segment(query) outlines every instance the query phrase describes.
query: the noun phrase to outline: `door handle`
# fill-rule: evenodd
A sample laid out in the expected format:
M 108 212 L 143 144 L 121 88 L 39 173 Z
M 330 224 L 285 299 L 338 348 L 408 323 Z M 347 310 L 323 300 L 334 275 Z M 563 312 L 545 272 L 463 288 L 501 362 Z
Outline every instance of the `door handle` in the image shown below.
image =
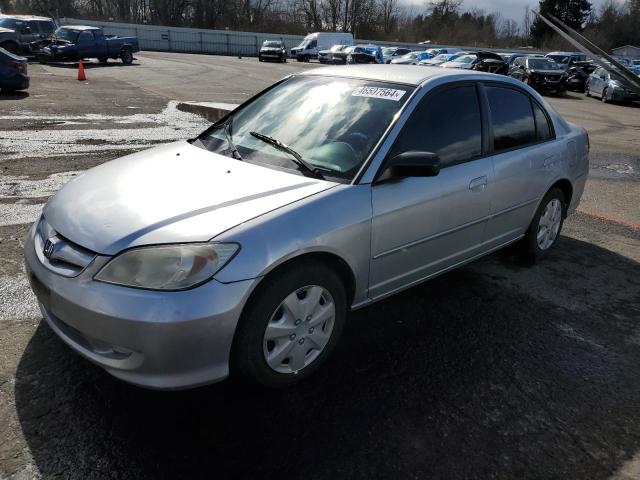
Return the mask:
M 486 176 L 482 176 L 474 179 L 469 183 L 469 189 L 472 191 L 476 192 L 483 191 L 485 188 L 487 184 L 487 178 Z

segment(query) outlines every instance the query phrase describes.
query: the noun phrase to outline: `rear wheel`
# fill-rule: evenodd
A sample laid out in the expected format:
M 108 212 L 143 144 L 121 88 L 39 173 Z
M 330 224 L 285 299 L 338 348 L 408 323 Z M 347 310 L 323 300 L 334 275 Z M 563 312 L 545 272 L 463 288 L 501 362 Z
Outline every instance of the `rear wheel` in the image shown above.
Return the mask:
M 130 49 L 126 48 L 121 51 L 120 57 L 122 62 L 122 63 L 126 65 L 130 65 L 132 63 L 133 59 L 133 55 Z
M 232 370 L 252 381 L 270 387 L 287 386 L 306 378 L 318 369 L 336 347 L 346 317 L 347 305 L 345 289 L 339 277 L 334 271 L 322 264 L 313 262 L 287 269 L 265 279 L 244 311 L 237 330 L 232 353 Z
M 603 103 L 607 103 L 610 101 L 607 97 L 608 93 L 607 88 L 604 88 L 602 92 L 601 100 Z
M 566 214 L 566 202 L 564 194 L 560 188 L 554 187 L 546 194 L 537 211 L 527 231 L 523 240 L 523 244 L 524 250 L 530 259 L 536 260 L 545 256 L 556 243 L 559 237 Z

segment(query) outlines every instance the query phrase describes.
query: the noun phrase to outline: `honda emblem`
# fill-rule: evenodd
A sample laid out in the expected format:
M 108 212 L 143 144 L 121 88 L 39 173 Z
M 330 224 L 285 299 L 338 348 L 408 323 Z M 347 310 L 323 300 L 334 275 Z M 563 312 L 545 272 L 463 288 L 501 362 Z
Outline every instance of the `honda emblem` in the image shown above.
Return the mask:
M 43 250 L 44 256 L 48 259 L 50 259 L 54 251 L 54 243 L 49 239 L 47 239 L 44 246 Z

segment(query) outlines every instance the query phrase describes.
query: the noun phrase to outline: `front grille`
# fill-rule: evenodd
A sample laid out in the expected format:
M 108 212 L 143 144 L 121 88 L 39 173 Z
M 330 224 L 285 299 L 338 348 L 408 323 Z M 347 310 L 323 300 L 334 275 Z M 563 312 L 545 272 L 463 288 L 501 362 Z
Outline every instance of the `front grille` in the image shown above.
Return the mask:
M 42 217 L 38 225 L 34 243 L 34 247 L 38 257 L 45 267 L 58 274 L 69 277 L 76 276 L 89 265 L 96 255 L 95 253 L 80 246 L 70 241 L 56 232 Z

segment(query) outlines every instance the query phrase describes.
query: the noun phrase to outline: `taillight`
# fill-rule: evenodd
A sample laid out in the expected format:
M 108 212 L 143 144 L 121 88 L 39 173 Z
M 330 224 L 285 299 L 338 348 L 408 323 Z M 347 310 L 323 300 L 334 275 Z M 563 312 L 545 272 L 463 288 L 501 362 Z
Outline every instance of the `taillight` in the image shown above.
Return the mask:
M 587 152 L 590 152 L 590 140 L 588 132 L 585 132 L 586 136 L 587 146 Z
M 14 66 L 16 70 L 22 73 L 26 73 L 27 69 L 26 64 L 26 62 L 18 61 L 14 60 L 10 60 L 9 63 L 10 65 Z

